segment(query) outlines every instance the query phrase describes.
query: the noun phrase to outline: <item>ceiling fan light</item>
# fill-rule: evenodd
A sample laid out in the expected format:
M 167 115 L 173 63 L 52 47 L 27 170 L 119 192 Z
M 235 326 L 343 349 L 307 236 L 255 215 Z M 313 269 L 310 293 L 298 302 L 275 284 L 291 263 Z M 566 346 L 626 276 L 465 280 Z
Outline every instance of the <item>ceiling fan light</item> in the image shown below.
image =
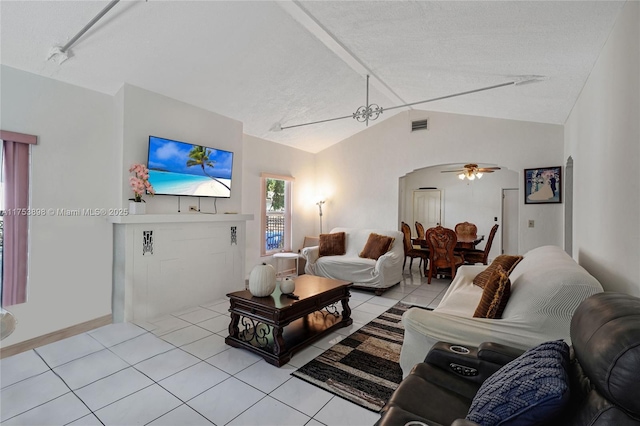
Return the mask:
M 475 175 L 473 174 L 469 174 L 468 177 L 469 180 L 473 180 L 475 179 Z
M 483 173 L 479 172 L 477 172 L 476 175 L 479 180 L 483 175 Z
M 464 173 L 460 173 L 458 176 L 458 177 L 460 180 L 464 180 L 465 176 L 465 174 Z

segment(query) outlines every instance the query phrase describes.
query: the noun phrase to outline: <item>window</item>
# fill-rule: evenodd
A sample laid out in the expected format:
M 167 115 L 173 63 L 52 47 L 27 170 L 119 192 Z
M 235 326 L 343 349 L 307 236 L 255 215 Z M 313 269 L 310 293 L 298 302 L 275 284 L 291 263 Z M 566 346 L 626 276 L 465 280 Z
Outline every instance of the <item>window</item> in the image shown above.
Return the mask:
M 261 244 L 261 255 L 266 256 L 277 252 L 286 251 L 291 251 L 291 189 L 294 179 L 289 176 L 283 176 L 263 173 L 261 177 L 261 183 L 262 187 L 261 192 L 261 233 L 262 239 Z

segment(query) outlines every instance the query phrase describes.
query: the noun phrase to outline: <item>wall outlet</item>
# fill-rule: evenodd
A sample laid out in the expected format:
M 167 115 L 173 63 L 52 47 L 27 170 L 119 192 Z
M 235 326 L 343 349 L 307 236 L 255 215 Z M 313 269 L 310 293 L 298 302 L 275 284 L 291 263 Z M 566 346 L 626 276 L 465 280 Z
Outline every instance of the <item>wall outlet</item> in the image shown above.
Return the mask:
M 530 228 L 534 228 L 535 223 L 534 220 L 529 220 L 528 223 L 528 227 Z
M 196 211 L 196 212 L 198 211 L 197 206 L 189 206 L 189 211 Z

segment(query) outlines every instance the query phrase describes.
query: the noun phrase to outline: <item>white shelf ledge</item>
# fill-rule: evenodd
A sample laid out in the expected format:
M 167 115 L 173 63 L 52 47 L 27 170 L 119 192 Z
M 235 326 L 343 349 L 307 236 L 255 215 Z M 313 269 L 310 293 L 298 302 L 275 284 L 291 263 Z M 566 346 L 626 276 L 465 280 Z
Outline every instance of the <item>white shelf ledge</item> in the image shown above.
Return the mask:
M 254 220 L 254 214 L 227 214 L 221 213 L 217 214 L 195 213 L 185 213 L 183 214 L 147 214 L 139 215 L 117 216 L 112 216 L 108 218 L 108 222 L 115 224 L 132 224 L 155 223 L 183 223 L 206 222 L 222 222 L 245 221 Z

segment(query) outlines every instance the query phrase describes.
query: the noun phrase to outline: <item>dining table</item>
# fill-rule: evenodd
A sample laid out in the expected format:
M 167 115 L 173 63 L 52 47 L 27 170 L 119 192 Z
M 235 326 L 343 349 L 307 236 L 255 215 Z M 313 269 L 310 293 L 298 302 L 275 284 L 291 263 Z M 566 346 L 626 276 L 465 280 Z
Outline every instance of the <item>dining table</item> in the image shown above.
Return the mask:
M 461 256 L 464 260 L 464 253 L 469 250 L 474 250 L 478 243 L 484 240 L 484 235 L 468 236 L 457 235 L 457 241 L 456 245 L 454 249 L 454 253 Z M 419 246 L 421 250 L 429 253 L 429 248 L 427 240 L 418 238 L 412 238 L 412 244 L 415 246 Z M 425 273 L 426 275 L 427 266 L 425 263 Z
M 467 235 L 457 235 L 456 249 L 474 249 L 480 242 L 484 240 L 484 235 L 469 236 Z

